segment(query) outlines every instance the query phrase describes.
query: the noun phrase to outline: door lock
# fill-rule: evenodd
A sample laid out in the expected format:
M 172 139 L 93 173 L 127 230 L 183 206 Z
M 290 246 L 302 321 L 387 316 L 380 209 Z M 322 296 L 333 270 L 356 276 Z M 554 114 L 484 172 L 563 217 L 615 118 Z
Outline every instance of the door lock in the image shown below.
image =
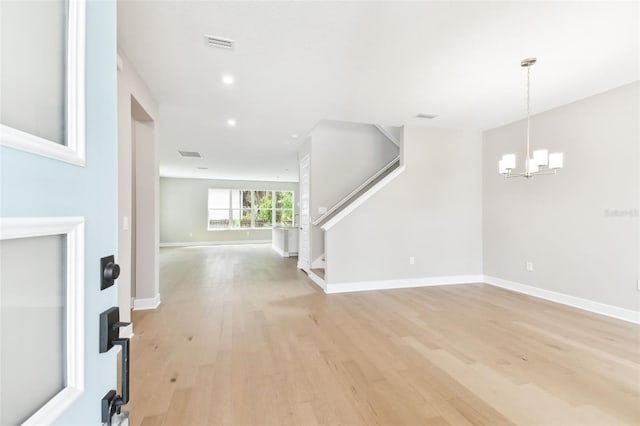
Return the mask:
M 114 285 L 115 281 L 120 275 L 120 269 L 119 265 L 115 263 L 115 259 L 113 255 L 112 255 L 101 258 L 100 275 L 101 273 L 101 284 L 100 289 L 103 290 L 110 287 Z

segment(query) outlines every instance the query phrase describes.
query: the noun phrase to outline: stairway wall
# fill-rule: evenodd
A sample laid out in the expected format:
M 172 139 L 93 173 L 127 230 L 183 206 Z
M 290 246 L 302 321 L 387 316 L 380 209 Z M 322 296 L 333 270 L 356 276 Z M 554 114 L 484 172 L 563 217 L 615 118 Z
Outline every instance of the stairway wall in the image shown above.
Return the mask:
M 310 138 L 301 149 L 301 156 L 310 151 L 310 209 L 312 222 L 323 214 L 317 211 L 321 207 L 330 208 L 378 171 L 399 154 L 399 148 L 372 125 L 368 124 L 323 120 L 310 132 Z M 312 225 L 311 238 L 311 261 L 324 254 L 324 231 Z
M 327 282 L 331 284 L 482 274 L 482 141 L 480 132 L 451 131 L 413 126 L 405 126 L 403 141 L 403 157 L 404 171 L 326 233 Z M 408 257 L 415 257 L 415 264 L 410 265 Z

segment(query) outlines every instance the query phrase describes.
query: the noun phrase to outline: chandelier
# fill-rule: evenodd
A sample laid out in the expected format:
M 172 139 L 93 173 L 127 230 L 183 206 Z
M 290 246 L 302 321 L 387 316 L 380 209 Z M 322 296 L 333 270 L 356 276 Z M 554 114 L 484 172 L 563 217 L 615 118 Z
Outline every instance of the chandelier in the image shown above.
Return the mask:
M 526 150 L 526 158 L 524 164 L 524 170 L 521 172 L 516 172 L 516 154 L 504 154 L 499 162 L 499 171 L 505 178 L 520 177 L 530 178 L 537 175 L 556 174 L 557 170 L 563 167 L 563 153 L 549 153 L 547 149 L 540 149 L 536 150 L 531 153 L 530 140 L 530 70 L 537 60 L 536 58 L 527 58 L 521 61 L 521 66 L 527 68 L 527 127 Z

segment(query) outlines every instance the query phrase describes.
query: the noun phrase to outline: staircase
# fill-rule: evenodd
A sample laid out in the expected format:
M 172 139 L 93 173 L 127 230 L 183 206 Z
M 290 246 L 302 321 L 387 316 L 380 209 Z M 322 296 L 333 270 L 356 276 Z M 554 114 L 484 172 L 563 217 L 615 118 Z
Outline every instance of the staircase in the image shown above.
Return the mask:
M 394 178 L 397 173 L 393 172 L 401 172 L 400 163 L 400 155 L 388 163 L 380 170 L 364 182 L 313 222 L 312 225 L 319 227 L 323 230 L 326 238 L 326 232 L 334 225 L 365 201 L 379 189 L 385 185 L 387 180 Z M 326 272 L 327 262 L 323 253 L 317 264 L 313 264 L 309 274 L 309 278 L 322 288 L 326 293 L 327 289 Z
M 326 292 L 331 281 L 331 263 L 327 256 L 326 243 L 330 230 L 385 186 L 403 171 L 402 150 L 403 131 L 401 127 L 356 123 L 333 122 L 329 122 L 323 127 L 310 137 L 310 143 L 333 143 L 333 149 L 340 149 L 335 140 L 340 141 L 347 137 L 353 137 L 360 147 L 364 147 L 363 141 L 371 140 L 372 146 L 379 151 L 364 152 L 362 159 L 363 163 L 356 163 L 353 175 L 365 180 L 340 200 L 336 202 L 327 210 L 315 219 L 309 218 L 309 232 L 313 239 L 313 245 L 309 252 L 313 254 L 313 258 L 309 259 L 309 269 L 305 269 L 310 279 Z M 387 158 L 393 158 L 367 178 L 367 174 L 372 172 L 376 167 L 368 169 L 367 173 L 361 173 L 366 167 L 367 161 L 375 161 L 375 154 L 383 155 Z M 330 158 L 325 147 L 324 156 L 319 157 L 325 162 L 321 163 L 322 170 L 331 170 L 331 164 L 326 161 Z M 350 189 L 343 184 L 340 192 L 336 194 L 338 188 L 334 188 L 334 194 L 339 196 Z M 344 168 L 344 160 L 339 169 L 341 173 L 349 173 L 349 169 Z M 354 154 L 352 162 L 358 162 L 358 156 Z M 390 148 L 388 142 L 393 144 L 397 149 Z M 357 180 L 352 179 L 349 181 L 353 186 Z M 381 162 L 376 162 L 378 168 Z M 313 152 L 310 147 L 308 152 Z M 329 198 L 324 194 L 325 199 Z
M 379 171 L 364 182 L 336 204 L 325 213 L 314 221 L 311 223 L 315 226 L 321 226 L 321 227 L 342 212 L 356 200 L 359 199 L 375 187 L 395 170 L 399 168 L 400 164 L 400 156 L 397 156 Z

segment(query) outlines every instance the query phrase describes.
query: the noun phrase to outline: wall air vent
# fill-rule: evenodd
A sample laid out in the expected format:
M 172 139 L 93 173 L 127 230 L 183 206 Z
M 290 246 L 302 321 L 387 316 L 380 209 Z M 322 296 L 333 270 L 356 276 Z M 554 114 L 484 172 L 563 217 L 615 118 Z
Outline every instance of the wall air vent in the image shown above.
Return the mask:
M 227 49 L 234 49 L 235 45 L 235 41 L 233 40 L 215 36 L 205 35 L 205 40 L 207 44 L 211 47 L 215 47 Z
M 208 170 L 208 167 L 197 167 L 198 170 Z
M 199 152 L 189 151 L 184 151 L 178 150 L 179 154 L 183 157 L 201 158 L 201 154 Z
M 418 118 L 429 119 L 433 119 L 439 116 L 435 114 L 422 113 L 420 113 L 415 116 Z

